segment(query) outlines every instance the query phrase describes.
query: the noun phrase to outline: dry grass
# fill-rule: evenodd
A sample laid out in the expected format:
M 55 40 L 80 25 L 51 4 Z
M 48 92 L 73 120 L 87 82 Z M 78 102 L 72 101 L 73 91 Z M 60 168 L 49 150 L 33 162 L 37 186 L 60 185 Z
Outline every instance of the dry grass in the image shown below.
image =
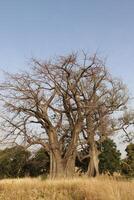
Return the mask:
M 89 179 L 85 178 L 80 178 L 61 180 L 53 180 L 55 181 L 47 180 L 43 181 L 39 179 L 33 179 L 29 178 L 21 179 L 1 180 L 0 183 L 0 200 L 134 200 L 134 181 L 118 181 L 114 179 L 105 177 L 101 177 L 97 178 L 93 178 Z

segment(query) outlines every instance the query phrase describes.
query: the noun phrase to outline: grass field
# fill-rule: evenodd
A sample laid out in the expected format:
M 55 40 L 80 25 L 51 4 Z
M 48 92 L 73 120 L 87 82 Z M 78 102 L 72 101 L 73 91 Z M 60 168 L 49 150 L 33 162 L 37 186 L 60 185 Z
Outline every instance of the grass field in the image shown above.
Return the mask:
M 31 179 L 32 178 L 16 179 L 11 179 L 1 180 L 0 183 L 0 200 L 134 200 L 134 181 L 123 181 L 105 177 L 100 177 L 98 178 L 93 178 L 89 179 L 85 178 L 80 178 L 61 180 L 41 180 L 37 178 Z

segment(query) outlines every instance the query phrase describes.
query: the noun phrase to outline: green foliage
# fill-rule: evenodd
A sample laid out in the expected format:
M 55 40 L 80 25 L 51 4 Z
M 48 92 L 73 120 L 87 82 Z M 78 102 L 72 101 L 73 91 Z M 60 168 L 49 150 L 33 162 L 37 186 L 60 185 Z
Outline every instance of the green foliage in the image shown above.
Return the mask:
M 121 162 L 120 158 L 121 154 L 119 150 L 118 151 L 116 145 L 113 140 L 109 139 L 105 140 L 102 144 L 101 149 L 101 154 L 99 156 L 99 161 L 100 159 L 99 166 L 100 173 L 110 172 L 108 173 L 113 174 L 113 172 L 118 172 L 120 169 L 120 162 Z
M 16 146 L 11 148 L 7 148 L 5 149 L 0 151 L 0 178 L 15 177 L 23 177 L 25 173 L 24 168 L 25 165 L 30 155 L 30 152 L 26 151 L 23 147 L 19 146 Z
M 46 152 L 44 148 L 40 148 L 35 154 L 29 161 L 26 165 L 25 168 L 26 175 L 27 174 L 31 176 L 35 176 L 33 177 L 37 176 L 42 175 L 46 176 L 49 172 L 49 168 L 50 162 L 48 153 Z
M 127 155 L 127 156 L 122 162 L 122 174 L 123 174 L 130 177 L 134 177 L 134 143 L 133 145 L 132 143 L 128 145 L 126 149 Z
M 11 178 L 29 176 L 37 176 L 42 175 L 46 176 L 48 174 L 49 170 L 49 166 L 50 162 L 49 160 L 49 156 L 43 148 L 39 149 L 31 158 L 31 153 L 27 150 L 20 146 L 14 146 L 16 147 L 9 148 L 3 149 L 5 150 L 0 150 L 0 178 Z

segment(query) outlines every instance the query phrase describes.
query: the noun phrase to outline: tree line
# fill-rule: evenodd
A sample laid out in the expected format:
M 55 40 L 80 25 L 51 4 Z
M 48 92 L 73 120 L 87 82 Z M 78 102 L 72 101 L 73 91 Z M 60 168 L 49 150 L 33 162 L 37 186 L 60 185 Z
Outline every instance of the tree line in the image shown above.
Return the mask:
M 88 55 L 83 52 L 82 56 L 76 53 L 68 56 L 61 56 L 56 59 L 51 59 L 46 61 L 42 61 L 37 59 L 32 59 L 31 69 L 26 71 L 14 74 L 8 73 L 5 74 L 6 78 L 0 85 L 0 91 L 1 111 L 0 115 L 1 131 L 1 142 L 22 144 L 26 148 L 38 144 L 42 146 L 49 156 L 50 160 L 50 167 L 49 172 L 51 178 L 60 177 L 67 177 L 74 176 L 75 172 L 76 161 L 77 157 L 82 163 L 87 158 L 87 165 L 86 172 L 87 176 L 95 176 L 99 174 L 99 164 L 102 144 L 109 136 L 121 131 L 124 132 L 127 141 L 132 142 L 134 135 L 132 131 L 134 123 L 134 113 L 129 111 L 128 104 L 130 100 L 127 88 L 122 81 L 114 77 L 109 73 L 104 61 L 95 55 L 91 56 Z
M 49 172 L 50 160 L 49 154 L 46 152 L 44 148 L 39 148 L 36 152 L 32 153 L 24 148 L 23 146 L 13 146 L 15 147 L 7 148 L 5 149 L 0 151 L 0 178 L 7 178 L 26 177 L 28 176 L 33 177 L 42 176 L 43 178 L 49 176 Z M 121 159 L 121 153 L 117 149 L 116 145 L 113 140 L 109 139 L 106 139 L 102 144 L 102 151 L 100 155 L 99 156 L 99 170 L 100 174 L 104 174 L 113 175 L 115 171 L 116 172 L 121 175 L 123 176 L 130 177 L 134 177 L 134 144 L 129 144 L 126 149 L 127 155 L 125 159 Z M 81 162 L 77 156 L 76 160 L 76 164 L 75 162 L 76 168 L 75 173 L 80 176 L 85 173 L 88 167 L 88 162 L 91 162 L 87 159 L 86 159 Z

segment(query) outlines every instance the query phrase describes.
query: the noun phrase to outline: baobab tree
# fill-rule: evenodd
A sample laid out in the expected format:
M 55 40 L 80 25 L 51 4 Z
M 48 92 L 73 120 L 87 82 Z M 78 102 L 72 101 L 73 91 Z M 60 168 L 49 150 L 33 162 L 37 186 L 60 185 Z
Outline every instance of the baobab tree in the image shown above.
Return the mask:
M 6 73 L 6 81 L 0 84 L 1 116 L 1 126 L 4 133 L 1 137 L 1 141 L 5 140 L 12 143 L 20 143 L 28 147 L 32 145 L 39 144 L 43 146 L 50 156 L 50 177 L 54 178 L 56 177 L 73 176 L 75 171 L 75 161 L 80 139 L 84 138 L 84 145 L 89 145 L 89 150 L 90 162 L 88 171 L 88 175 L 92 175 L 99 172 L 97 170 L 98 164 L 98 155 L 95 137 L 98 135 L 101 140 L 105 136 L 111 133 L 110 122 L 110 117 L 112 113 L 126 104 L 127 99 L 123 84 L 112 79 L 106 70 L 103 62 L 97 58 L 97 56 L 90 57 L 84 54 L 84 58 L 80 60 L 78 54 L 72 54 L 64 57 L 60 57 L 56 60 L 43 62 L 35 59 L 32 60 L 32 67 L 30 72 L 26 72 L 13 74 Z
M 0 115 L 3 120 L 3 129 L 7 134 L 2 138 L 14 142 L 22 141 L 28 145 L 39 144 L 43 146 L 50 155 L 50 173 L 51 177 L 62 176 L 72 176 L 75 168 L 75 161 L 78 138 L 82 128 L 84 117 L 82 102 L 80 97 L 78 85 L 84 73 L 91 68 L 94 67 L 94 63 L 89 58 L 87 67 L 85 64 L 81 66 L 77 61 L 77 56 L 73 54 L 67 57 L 62 57 L 56 62 L 45 62 L 41 63 L 37 60 L 33 60 L 34 66 L 30 74 L 27 72 L 15 74 L 8 74 L 5 82 L 1 84 L 0 88 L 1 90 L 1 101 L 3 108 L 3 113 Z M 72 138 L 66 143 L 68 137 Z
M 97 59 L 96 62 L 96 68 L 90 69 L 90 76 L 87 74 L 85 74 L 86 80 L 84 88 L 82 89 L 84 98 L 83 104 L 85 108 L 85 124 L 83 130 L 83 137 L 80 138 L 88 145 L 89 152 L 79 159 L 84 159 L 89 157 L 89 163 L 87 173 L 88 176 L 94 176 L 99 174 L 99 167 L 98 169 L 99 159 L 100 149 L 98 148 L 105 139 L 116 131 L 117 131 L 117 127 L 113 126 L 113 122 L 119 118 L 119 113 L 123 111 L 128 101 L 128 96 L 126 87 L 120 80 L 112 78 L 106 69 L 105 64 L 101 61 Z M 83 149 L 87 150 L 86 144 Z M 118 127 L 119 131 L 121 128 Z M 116 115 L 116 119 L 114 119 L 115 117 Z

